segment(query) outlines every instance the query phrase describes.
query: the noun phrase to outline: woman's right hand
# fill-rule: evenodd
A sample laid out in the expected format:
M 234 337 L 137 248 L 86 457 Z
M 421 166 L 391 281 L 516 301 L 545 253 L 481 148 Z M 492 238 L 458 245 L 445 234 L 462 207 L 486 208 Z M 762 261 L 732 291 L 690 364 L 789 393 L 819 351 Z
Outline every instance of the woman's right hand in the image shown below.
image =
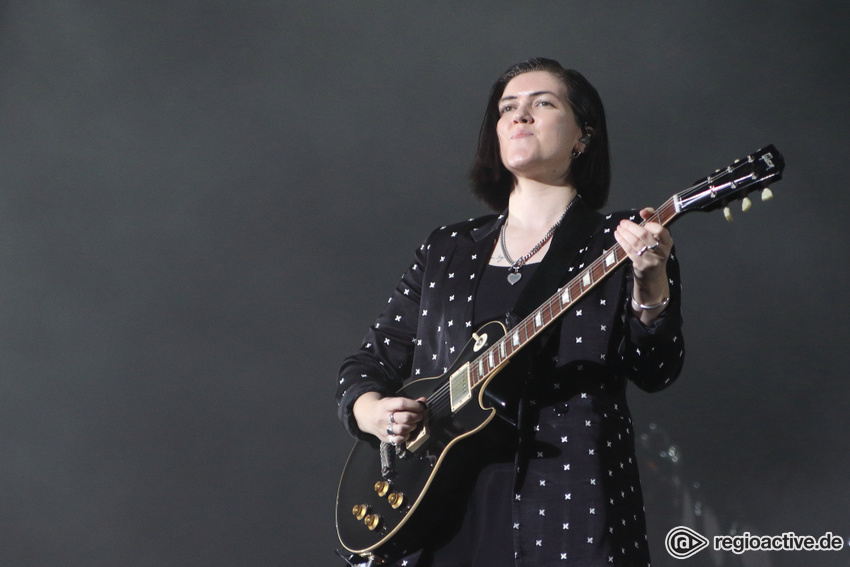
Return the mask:
M 367 392 L 358 397 L 353 406 L 352 410 L 358 426 L 362 432 L 372 434 L 381 441 L 396 444 L 404 443 L 424 419 L 427 411 L 424 397 L 417 400 L 401 397 L 382 397 L 376 392 Z

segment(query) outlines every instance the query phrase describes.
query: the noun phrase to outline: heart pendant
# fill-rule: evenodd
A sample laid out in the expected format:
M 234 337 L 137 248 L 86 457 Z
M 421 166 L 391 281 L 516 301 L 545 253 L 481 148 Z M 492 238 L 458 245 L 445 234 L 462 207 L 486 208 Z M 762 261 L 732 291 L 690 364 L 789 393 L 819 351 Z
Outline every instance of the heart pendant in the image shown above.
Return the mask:
M 513 285 L 520 280 L 522 276 L 519 272 L 509 272 L 507 279 L 510 284 Z

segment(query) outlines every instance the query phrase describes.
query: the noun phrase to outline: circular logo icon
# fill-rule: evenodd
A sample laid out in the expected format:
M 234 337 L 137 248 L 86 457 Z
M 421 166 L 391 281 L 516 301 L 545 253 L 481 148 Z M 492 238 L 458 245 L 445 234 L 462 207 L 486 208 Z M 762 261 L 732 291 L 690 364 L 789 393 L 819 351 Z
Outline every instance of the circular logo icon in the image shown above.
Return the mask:
M 697 532 L 686 526 L 679 526 L 670 530 L 665 539 L 665 548 L 672 557 L 678 559 L 685 559 L 691 557 L 709 545 L 709 540 Z

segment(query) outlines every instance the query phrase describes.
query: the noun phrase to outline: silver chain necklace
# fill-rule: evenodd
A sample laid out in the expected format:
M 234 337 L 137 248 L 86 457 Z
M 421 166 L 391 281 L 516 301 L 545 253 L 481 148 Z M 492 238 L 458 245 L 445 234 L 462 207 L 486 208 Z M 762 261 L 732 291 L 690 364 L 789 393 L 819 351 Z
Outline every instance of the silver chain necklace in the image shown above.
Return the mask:
M 507 220 L 503 224 L 500 231 L 500 241 L 502 253 L 509 264 L 511 264 L 507 277 L 507 281 L 512 285 L 516 283 L 521 279 L 522 275 L 520 271 L 525 264 L 527 260 L 534 256 L 547 241 L 551 239 L 555 231 L 575 201 L 575 197 L 569 204 L 561 216 L 536 245 L 525 255 L 515 261 L 511 259 L 506 247 L 505 237 L 506 231 Z

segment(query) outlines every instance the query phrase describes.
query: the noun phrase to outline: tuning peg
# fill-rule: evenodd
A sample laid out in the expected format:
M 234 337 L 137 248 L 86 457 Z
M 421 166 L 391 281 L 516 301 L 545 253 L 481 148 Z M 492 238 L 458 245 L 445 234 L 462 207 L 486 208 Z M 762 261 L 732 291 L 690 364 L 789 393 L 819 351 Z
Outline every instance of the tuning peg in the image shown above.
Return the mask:
M 725 206 L 723 210 L 724 216 L 727 221 L 728 222 L 732 222 L 733 218 L 732 217 L 731 211 L 728 205 L 726 206 Z
M 745 196 L 742 200 L 742 212 L 747 212 L 751 209 L 752 204 L 751 200 L 747 197 Z
M 762 201 L 767 201 L 773 198 L 773 194 L 771 190 L 767 187 L 762 190 L 761 197 Z

